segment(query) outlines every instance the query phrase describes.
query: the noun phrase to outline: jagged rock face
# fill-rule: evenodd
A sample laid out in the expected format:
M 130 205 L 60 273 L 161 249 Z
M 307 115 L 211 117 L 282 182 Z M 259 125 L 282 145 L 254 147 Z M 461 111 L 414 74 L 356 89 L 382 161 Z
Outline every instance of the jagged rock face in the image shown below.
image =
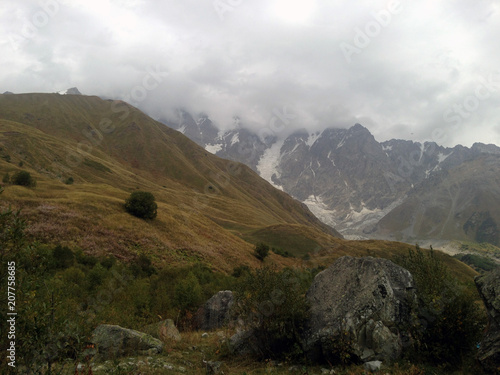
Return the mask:
M 475 144 L 470 148 L 459 146 L 447 149 L 432 142 L 421 143 L 394 139 L 379 143 L 367 129 L 358 123 L 348 129 L 327 128 L 317 132 L 298 131 L 283 138 L 273 135 L 255 133 L 241 126 L 225 132 L 218 132 L 213 124 L 205 116 L 196 121 L 187 119 L 181 121 L 182 125 L 171 126 L 179 130 L 209 151 L 225 158 L 245 163 L 274 185 L 306 204 L 319 219 L 338 230 L 347 238 L 373 238 L 394 239 L 413 242 L 431 240 L 467 240 L 486 241 L 499 246 L 500 240 L 496 227 L 500 226 L 500 209 L 498 197 L 500 182 L 493 176 L 500 175 L 500 148 L 494 145 Z M 477 227 L 467 226 L 468 230 L 463 229 L 467 220 L 476 213 L 491 217 L 490 221 L 483 220 Z M 488 157 L 488 164 L 478 161 Z M 474 167 L 467 167 L 471 162 Z
M 92 343 L 96 345 L 97 349 L 96 361 L 112 359 L 132 355 L 146 355 L 162 353 L 163 347 L 163 343 L 159 340 L 145 333 L 120 327 L 121 326 L 104 324 L 98 326 L 94 331 L 92 335 Z
M 82 95 L 81 92 L 77 89 L 79 88 L 74 87 L 73 88 L 69 88 L 66 93 L 68 95 Z
M 306 342 L 311 359 L 325 359 L 331 361 L 339 360 L 335 355 L 340 351 L 349 354 L 353 360 L 367 361 L 376 360 L 389 361 L 399 358 L 403 351 L 410 344 L 407 328 L 412 322 L 412 314 L 416 306 L 417 301 L 413 278 L 409 271 L 385 259 L 376 259 L 371 257 L 355 258 L 346 256 L 339 259 L 330 267 L 317 275 L 307 293 L 307 298 L 311 306 L 310 329 Z
M 500 374 L 500 268 L 497 269 L 485 275 L 476 277 L 475 281 L 477 288 L 486 307 L 489 320 L 488 330 L 480 346 L 478 358 L 486 371 L 492 374 Z
M 201 328 L 205 330 L 211 330 L 219 328 L 227 325 L 230 319 L 230 310 L 234 302 L 233 291 L 220 291 L 209 299 L 205 304 L 203 308 L 203 319 L 201 324 Z

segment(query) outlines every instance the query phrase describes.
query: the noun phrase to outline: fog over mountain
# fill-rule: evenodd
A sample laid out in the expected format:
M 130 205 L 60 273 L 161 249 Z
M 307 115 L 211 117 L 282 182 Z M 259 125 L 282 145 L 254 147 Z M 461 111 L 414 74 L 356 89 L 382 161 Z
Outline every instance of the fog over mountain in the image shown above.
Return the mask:
M 346 238 L 355 239 L 379 238 L 403 240 L 409 242 L 422 241 L 442 244 L 452 240 L 486 242 L 498 246 L 500 242 L 500 206 L 500 147 L 492 144 L 474 143 L 470 148 L 459 145 L 452 148 L 442 146 L 434 142 L 417 142 L 393 139 L 380 143 L 362 124 L 356 124 L 348 129 L 327 128 L 312 133 L 303 128 L 287 137 L 268 136 L 262 141 L 260 136 L 241 126 L 225 132 L 221 131 L 206 117 L 194 118 L 188 113 L 180 111 L 181 123 L 176 128 L 209 151 L 222 157 L 247 164 L 273 185 L 307 205 L 320 220 L 340 231 Z M 177 124 L 166 123 L 173 128 Z
M 499 51 L 492 43 L 500 32 L 499 5 L 493 1 L 379 1 L 271 0 L 238 1 L 220 0 L 201 1 L 97 0 L 24 0 L 0 2 L 0 92 L 56 92 L 76 85 L 83 94 L 124 99 L 155 117 L 178 121 L 177 109 L 182 108 L 193 114 L 204 113 L 222 129 L 229 129 L 239 120 L 256 133 L 267 133 L 283 137 L 302 127 L 312 132 L 326 127 L 345 128 L 361 122 L 380 142 L 393 138 L 433 141 L 450 148 L 459 143 L 469 147 L 475 142 L 500 144 L 499 115 L 500 90 Z

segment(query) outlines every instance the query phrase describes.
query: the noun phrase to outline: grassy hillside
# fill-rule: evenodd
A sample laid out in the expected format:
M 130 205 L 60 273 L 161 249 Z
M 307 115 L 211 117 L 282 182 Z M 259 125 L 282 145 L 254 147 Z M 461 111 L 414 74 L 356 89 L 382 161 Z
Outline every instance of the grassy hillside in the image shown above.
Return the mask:
M 258 262 L 252 255 L 253 244 L 260 239 L 247 234 L 274 225 L 293 226 L 306 236 L 300 240 L 305 246 L 316 237 L 323 236 L 326 243 L 338 234 L 315 218 L 306 207 L 272 186 L 243 165 L 221 159 L 207 152 L 179 133 L 151 119 L 138 110 L 124 103 L 105 101 L 96 97 L 64 96 L 53 94 L 0 95 L 0 176 L 26 170 L 33 174 L 39 183 L 36 188 L 7 185 L 0 205 L 20 208 L 29 225 L 29 233 L 33 238 L 49 243 L 59 242 L 82 249 L 96 255 L 111 253 L 120 258 L 128 259 L 141 252 L 151 254 L 158 260 L 171 264 L 200 260 L 218 269 L 229 270 L 241 263 L 257 266 Z M 152 221 L 142 221 L 124 212 L 123 203 L 131 192 L 138 189 L 152 191 L 159 204 L 158 218 Z M 64 184 L 70 177 L 75 181 L 72 185 Z
M 129 260 L 144 252 L 159 264 L 180 265 L 200 261 L 218 270 L 229 271 L 241 263 L 254 267 L 261 263 L 252 255 L 254 243 L 262 242 L 291 253 L 295 257 L 287 258 L 271 253 L 268 261 L 283 265 L 304 266 L 301 257 L 309 258 L 306 264 L 327 265 L 341 255 L 368 255 L 389 257 L 405 251 L 408 245 L 382 241 L 343 241 L 335 230 L 321 223 L 305 206 L 273 187 L 244 165 L 219 158 L 207 152 L 183 135 L 157 122 L 124 102 L 106 101 L 96 97 L 49 94 L 25 94 L 21 95 L 0 95 L 0 177 L 21 170 L 29 171 L 39 181 L 36 189 L 7 184 L 1 197 L 0 206 L 20 208 L 28 223 L 28 234 L 32 239 L 51 244 L 61 243 L 97 256 L 111 254 L 121 259 Z M 158 202 L 158 217 L 151 222 L 138 219 L 126 213 L 123 206 L 124 200 L 135 190 L 152 191 Z M 452 259 L 451 264 L 459 268 L 462 264 Z M 64 184 L 71 176 L 73 184 Z
M 269 184 L 244 165 L 221 159 L 207 152 L 182 135 L 153 120 L 125 103 L 105 101 L 95 97 L 31 94 L 26 95 L 0 95 L 0 177 L 6 180 L 19 171 L 29 172 L 36 180 L 36 187 L 26 187 L 4 182 L 0 200 L 0 213 L 9 207 L 19 209 L 28 226 L 16 225 L 16 215 L 7 213 L 2 228 L 1 259 L 16 259 L 18 283 L 16 298 L 20 319 L 18 325 L 18 357 L 24 366 L 43 369 L 54 358 L 59 358 L 55 368 L 64 367 L 63 373 L 74 373 L 74 366 L 84 358 L 85 346 L 95 326 L 106 323 L 137 329 L 169 317 L 184 330 L 182 342 L 167 347 L 164 354 L 131 365 L 131 358 L 123 371 L 130 373 L 161 373 L 152 364 L 174 366 L 186 373 L 206 373 L 201 359 L 223 360 L 226 373 L 286 373 L 289 366 L 275 366 L 274 362 L 257 362 L 251 357 L 240 358 L 229 354 L 226 340 L 211 331 L 208 339 L 190 331 L 194 326 L 193 313 L 218 290 L 238 290 L 238 285 L 256 286 L 251 269 L 263 265 L 278 266 L 276 272 L 286 266 L 292 267 L 291 285 L 299 285 L 301 299 L 315 274 L 343 255 L 382 257 L 398 261 L 415 246 L 391 241 L 346 241 L 333 229 L 320 222 L 306 207 Z M 152 191 L 158 204 L 158 216 L 153 220 L 139 219 L 125 212 L 124 203 L 130 193 L 139 190 Z M 453 257 L 437 253 L 475 299 L 479 298 L 473 283 L 476 271 Z M 274 249 L 262 263 L 253 254 L 254 244 L 262 241 Z M 423 373 L 409 362 L 402 371 L 398 364 L 387 370 L 394 374 Z M 95 373 L 108 373 L 120 363 L 117 359 L 110 365 L 95 365 Z M 337 373 L 362 374 L 362 367 L 339 368 Z M 309 373 L 323 373 L 322 367 L 301 369 Z M 0 343 L 1 351 L 7 351 L 7 341 Z M 6 319 L 2 324 L 2 332 L 8 328 Z M 277 283 L 270 281 L 268 287 L 275 288 Z M 235 332 L 224 330 L 226 337 Z

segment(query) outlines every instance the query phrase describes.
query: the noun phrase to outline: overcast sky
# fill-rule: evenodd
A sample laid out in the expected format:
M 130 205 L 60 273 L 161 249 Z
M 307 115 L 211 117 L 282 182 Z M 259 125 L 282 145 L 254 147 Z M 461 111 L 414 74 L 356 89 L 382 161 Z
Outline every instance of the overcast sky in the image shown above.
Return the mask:
M 273 127 L 274 131 L 286 133 L 292 129 L 305 127 L 312 131 L 328 127 L 347 127 L 359 122 L 370 130 L 379 141 L 395 138 L 423 141 L 430 140 L 449 146 L 459 143 L 468 146 L 475 142 L 500 144 L 500 8 L 498 2 L 486 0 L 352 1 L 326 0 L 81 0 L 0 0 L 0 92 L 54 92 L 75 86 L 84 94 L 124 99 L 142 108 L 155 118 L 175 116 L 175 108 L 183 107 L 194 113 L 206 112 L 221 128 L 230 128 L 236 115 L 244 124 L 257 130 L 271 127 L 277 112 L 285 119 L 286 127 Z

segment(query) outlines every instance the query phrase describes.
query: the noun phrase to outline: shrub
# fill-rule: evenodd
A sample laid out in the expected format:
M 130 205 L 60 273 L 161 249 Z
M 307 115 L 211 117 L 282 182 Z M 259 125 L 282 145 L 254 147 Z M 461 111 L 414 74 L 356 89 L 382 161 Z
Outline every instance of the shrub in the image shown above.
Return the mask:
M 154 219 L 157 215 L 157 205 L 155 201 L 155 198 L 152 193 L 148 192 L 141 191 L 137 191 L 132 193 L 125 203 L 125 207 L 126 211 L 135 216 L 140 218 L 147 219 Z
M 276 254 L 281 256 L 284 257 L 293 257 L 293 254 L 286 250 L 282 250 L 281 248 L 274 248 L 274 246 L 271 250 Z
M 87 280 L 88 290 L 91 291 L 95 290 L 98 286 L 102 285 L 106 277 L 107 272 L 105 268 L 99 263 L 97 263 L 87 275 Z
M 116 263 L 116 258 L 112 256 L 108 256 L 100 260 L 101 265 L 108 270 Z
M 20 211 L 12 211 L 10 208 L 4 211 L 0 211 L 0 261 L 3 261 L 4 256 L 18 252 L 24 244 L 25 239 L 24 232 L 26 225 L 25 220 L 21 218 Z M 4 190 L 0 190 L 1 193 Z
M 241 265 L 233 269 L 232 277 L 238 278 L 250 272 L 250 270 L 249 266 L 245 265 Z
M 451 367 L 460 365 L 467 356 L 471 356 L 480 337 L 486 318 L 475 302 L 475 289 L 467 289 L 454 278 L 441 260 L 433 251 L 425 252 L 417 246 L 415 250 L 410 250 L 408 255 L 396 259 L 397 263 L 411 272 L 414 278 L 418 293 L 419 303 L 419 314 L 420 324 L 416 327 L 412 327 L 413 335 L 416 340 L 416 350 L 419 358 L 429 363 Z
M 253 331 L 257 354 L 262 359 L 268 358 L 285 359 L 300 359 L 303 354 L 303 350 L 301 337 L 305 328 L 309 312 L 309 307 L 305 298 L 304 293 L 307 286 L 296 272 L 286 269 L 280 272 L 273 268 L 266 267 L 246 274 L 243 281 L 237 287 L 235 293 L 235 313 L 244 321 L 245 329 Z
M 87 266 L 91 268 L 95 266 L 98 262 L 97 258 L 93 256 L 85 254 L 82 250 L 77 250 L 79 251 L 76 251 L 75 255 L 77 262 L 85 266 Z
M 150 276 L 154 273 L 156 272 L 156 270 L 152 264 L 152 262 L 148 256 L 144 254 L 141 254 L 136 260 L 135 262 L 131 264 L 130 269 L 135 278 L 139 277 Z
M 8 172 L 3 176 L 2 182 L 5 183 L 9 183 L 10 181 L 10 176 Z
M 181 280 L 175 287 L 174 302 L 175 306 L 180 309 L 182 313 L 189 311 L 194 311 L 202 302 L 202 290 L 198 280 L 193 272 L 189 272 L 185 279 Z
M 34 187 L 36 186 L 36 182 L 29 172 L 25 171 L 21 171 L 17 172 L 13 175 L 11 180 L 13 184 L 23 186 L 30 187 Z
M 269 246 L 263 243 L 258 243 L 255 247 L 254 254 L 258 259 L 262 261 L 268 256 L 269 252 Z
M 65 184 L 70 185 L 74 183 L 74 178 L 70 176 L 70 177 L 67 178 L 64 182 Z
M 70 267 L 74 264 L 75 256 L 71 249 L 65 246 L 57 245 L 53 250 L 52 255 L 55 268 L 66 268 Z
M 61 271 L 61 277 L 65 285 L 80 285 L 85 278 L 85 273 L 80 269 L 76 267 L 70 267 L 63 271 Z

